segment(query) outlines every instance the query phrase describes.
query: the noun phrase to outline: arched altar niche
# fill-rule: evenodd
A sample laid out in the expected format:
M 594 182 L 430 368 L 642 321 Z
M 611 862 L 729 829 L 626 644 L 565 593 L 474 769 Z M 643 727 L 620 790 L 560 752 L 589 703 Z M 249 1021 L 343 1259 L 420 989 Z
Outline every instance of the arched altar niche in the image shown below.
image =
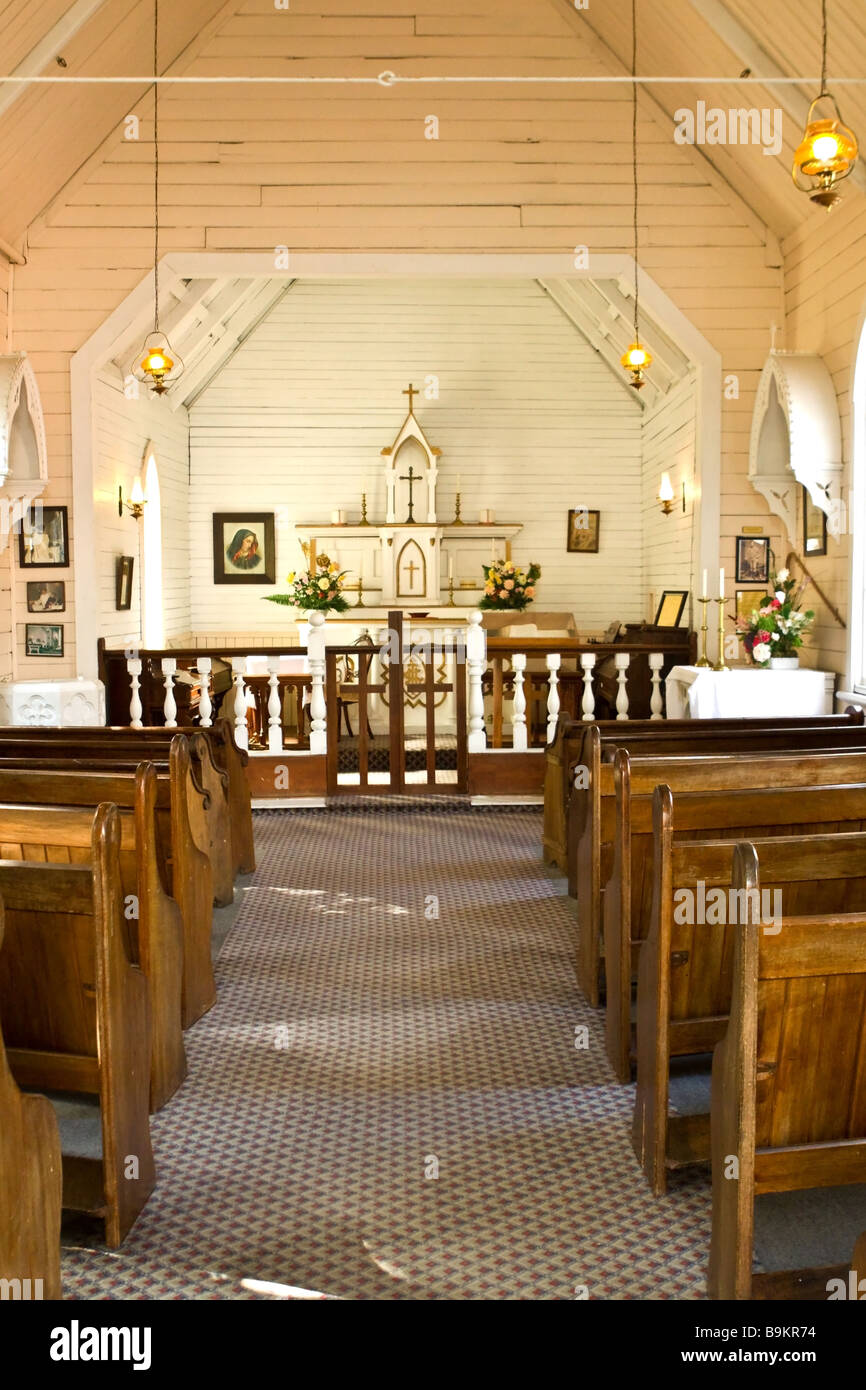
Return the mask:
M 749 477 L 753 487 L 765 498 L 772 512 L 784 521 L 792 545 L 799 545 L 797 522 L 797 484 L 803 484 L 815 505 L 829 515 L 839 494 L 842 477 L 841 434 L 836 395 L 831 378 L 823 359 L 819 355 L 772 351 L 761 373 L 751 427 Z
M 0 486 L 22 495 L 40 490 L 48 476 L 47 449 L 41 401 L 35 376 L 26 353 L 0 355 Z
M 441 449 L 431 445 L 413 413 L 412 404 L 416 390 L 410 385 L 408 392 L 410 404 L 409 411 L 392 445 L 382 449 L 381 454 L 386 460 L 385 470 L 386 492 L 386 525 L 392 525 L 397 522 L 396 503 L 398 477 L 398 456 L 406 445 L 411 445 L 405 451 L 406 458 L 411 462 L 412 458 L 421 459 L 424 465 L 423 472 L 415 477 L 424 484 L 426 499 L 412 499 L 420 514 L 411 516 L 414 523 L 423 522 L 431 526 L 437 522 L 436 503 L 436 487 L 438 475 L 438 460 L 441 456 Z

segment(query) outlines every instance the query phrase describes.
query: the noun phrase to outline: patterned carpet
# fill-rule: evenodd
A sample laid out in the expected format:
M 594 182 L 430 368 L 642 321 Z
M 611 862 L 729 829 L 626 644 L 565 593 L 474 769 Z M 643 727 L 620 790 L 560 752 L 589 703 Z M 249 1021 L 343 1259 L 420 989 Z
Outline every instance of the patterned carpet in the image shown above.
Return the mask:
M 121 1251 L 106 1252 L 90 1222 L 66 1225 L 63 1270 L 66 1297 L 90 1299 L 219 1299 L 287 1297 L 286 1289 L 350 1299 L 665 1299 L 702 1297 L 709 1230 L 709 1183 L 700 1176 L 676 1180 L 667 1200 L 652 1200 L 628 1143 L 634 1089 L 613 1084 L 604 1053 L 600 1019 L 577 994 L 573 973 L 574 923 L 560 881 L 540 864 L 540 811 L 522 808 L 473 809 L 444 798 L 438 802 L 345 802 L 331 810 L 256 813 L 259 870 L 245 885 L 242 906 L 218 958 L 219 1003 L 187 1036 L 190 1078 L 152 1123 L 159 1184 Z M 588 1028 L 588 1048 L 575 1047 L 576 1029 Z

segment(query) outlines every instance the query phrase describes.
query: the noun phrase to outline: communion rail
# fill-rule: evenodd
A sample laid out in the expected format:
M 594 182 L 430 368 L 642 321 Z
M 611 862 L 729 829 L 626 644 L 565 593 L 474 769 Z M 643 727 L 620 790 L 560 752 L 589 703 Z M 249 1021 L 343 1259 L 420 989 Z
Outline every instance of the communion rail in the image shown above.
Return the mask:
M 481 626 L 482 614 L 473 610 L 458 638 L 458 661 L 466 666 L 466 700 L 458 703 L 468 726 L 468 750 L 471 754 L 511 747 L 515 752 L 541 747 L 552 741 L 560 712 L 589 721 L 615 713 L 616 719 L 663 718 L 662 682 L 668 668 L 683 658 L 679 641 L 673 650 L 651 650 L 645 641 L 607 643 L 537 637 L 520 641 L 488 634 Z M 326 625 L 323 615 L 313 613 L 306 646 L 258 646 L 230 649 L 217 637 L 212 645 L 155 649 L 131 648 L 111 650 L 100 640 L 100 673 L 106 688 L 108 723 L 138 726 L 161 719 L 167 727 L 211 726 L 217 699 L 233 720 L 237 744 L 248 750 L 250 694 L 256 692 L 262 707 L 262 751 L 279 754 L 284 750 L 283 693 L 290 684 L 298 695 L 300 746 L 304 714 L 309 717 L 308 752 L 326 755 L 330 736 L 339 741 L 339 726 L 327 717 L 326 684 Z M 419 632 L 405 641 L 403 664 L 430 648 Z M 219 693 L 214 689 L 214 662 L 231 685 Z M 357 691 L 351 666 L 341 680 L 342 690 Z M 363 649 L 339 647 L 340 654 L 349 658 Z M 179 713 L 181 694 L 189 703 Z M 365 686 L 369 663 L 364 662 Z

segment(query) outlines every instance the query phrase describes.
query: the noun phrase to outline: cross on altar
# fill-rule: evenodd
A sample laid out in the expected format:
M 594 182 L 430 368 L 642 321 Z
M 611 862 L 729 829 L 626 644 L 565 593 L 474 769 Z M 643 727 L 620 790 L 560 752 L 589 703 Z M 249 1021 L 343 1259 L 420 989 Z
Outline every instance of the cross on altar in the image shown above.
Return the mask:
M 415 394 L 422 394 L 417 390 L 415 388 L 411 382 L 408 388 L 401 393 L 409 396 L 409 412 L 413 414 L 413 398 Z
M 416 565 L 414 560 L 407 563 L 403 568 L 408 571 L 410 575 L 410 589 L 414 589 L 414 574 L 416 570 L 420 570 L 420 566 Z
M 409 488 L 409 508 L 407 522 L 412 524 L 413 520 L 413 493 L 414 483 L 421 480 L 421 475 L 415 474 L 413 467 L 410 463 L 408 475 L 401 475 L 400 480 L 408 482 Z

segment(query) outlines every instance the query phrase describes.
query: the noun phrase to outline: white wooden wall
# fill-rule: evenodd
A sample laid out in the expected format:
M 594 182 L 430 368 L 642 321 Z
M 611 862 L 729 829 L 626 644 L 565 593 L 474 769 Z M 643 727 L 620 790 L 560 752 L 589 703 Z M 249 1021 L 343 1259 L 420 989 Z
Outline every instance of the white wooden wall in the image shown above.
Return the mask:
M 535 282 L 413 281 L 299 282 L 254 332 L 191 409 L 191 617 L 194 630 L 285 628 L 285 611 L 261 601 L 261 589 L 213 585 L 210 560 L 212 511 L 277 510 L 281 518 L 278 581 L 305 562 L 293 529 L 296 522 L 328 520 L 336 507 L 358 520 L 363 485 L 369 482 L 368 517 L 384 522 L 383 447 L 391 444 L 406 414 L 405 386 L 438 377 L 439 400 L 415 399 L 416 414 L 432 444 L 442 449 L 437 500 L 441 521 L 452 517 L 458 474 L 461 479 L 463 519 L 476 522 L 481 508 L 493 508 L 498 520 L 522 522 L 512 558 L 542 565 L 537 606 L 573 610 L 581 628 L 595 629 L 616 614 L 632 619 L 641 616 L 640 408 L 581 335 Z M 602 511 L 599 555 L 574 555 L 566 552 L 567 510 L 580 505 Z
M 101 634 L 114 646 L 140 638 L 141 526 L 126 511 L 120 519 L 117 506 L 118 486 L 122 485 L 125 499 L 130 497 L 135 476 L 145 474 L 145 449 L 151 440 L 155 447 L 161 490 L 165 638 L 188 632 L 190 622 L 188 517 L 189 427 L 185 409 L 173 412 L 143 391 L 138 400 L 126 398 L 118 381 L 100 377 L 96 384 L 94 410 L 96 528 L 98 559 L 98 602 Z M 125 554 L 134 556 L 133 607 L 129 612 L 116 611 L 116 557 Z
M 694 378 L 690 377 L 676 387 L 642 419 L 642 501 L 644 588 L 648 596 L 647 619 L 653 618 L 662 592 L 666 589 L 693 589 L 691 571 L 694 528 L 694 488 L 696 429 L 696 391 Z M 674 509 L 668 517 L 662 513 L 658 493 L 662 472 L 669 472 L 674 490 Z M 694 609 L 685 608 L 681 622 L 684 626 L 691 620 L 701 621 Z M 682 508 L 682 483 L 686 484 L 686 512 Z M 694 586 L 700 593 L 700 574 Z
M 0 537 L 0 680 L 11 675 L 13 667 L 13 643 L 12 592 L 14 559 L 12 549 L 15 542 L 13 537 Z M 7 352 L 8 304 L 10 277 L 9 263 L 0 251 L 0 352 Z

